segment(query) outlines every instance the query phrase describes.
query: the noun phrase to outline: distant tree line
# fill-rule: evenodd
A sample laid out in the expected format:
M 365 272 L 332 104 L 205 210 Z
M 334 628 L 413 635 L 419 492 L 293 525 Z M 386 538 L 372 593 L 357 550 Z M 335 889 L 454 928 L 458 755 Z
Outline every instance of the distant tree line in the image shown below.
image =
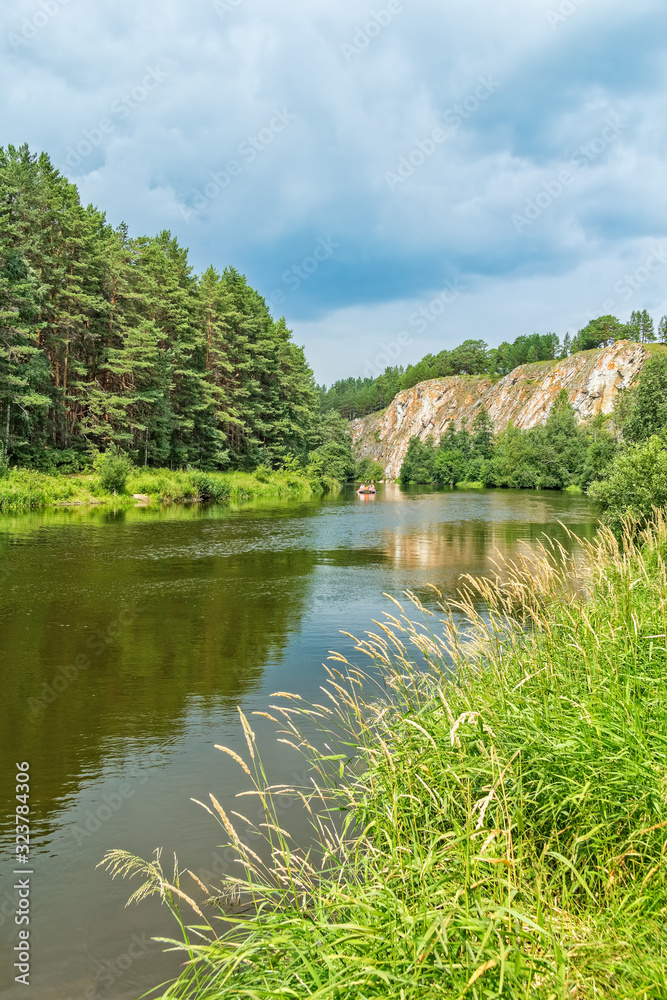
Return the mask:
M 166 231 L 154 237 L 131 237 L 125 225 L 113 228 L 97 208 L 82 205 L 76 188 L 53 167 L 47 155 L 11 146 L 0 150 L 0 441 L 5 461 L 44 468 L 81 466 L 94 453 L 115 446 L 140 464 L 251 469 L 259 464 L 276 465 L 292 456 L 302 464 L 342 432 L 335 422 L 323 425 L 312 371 L 282 319 L 273 320 L 264 300 L 232 266 L 219 273 L 212 266 L 199 276 L 193 274 L 186 250 Z
M 602 507 L 610 523 L 619 528 L 623 515 L 629 512 L 642 524 L 650 517 L 654 506 L 667 506 L 667 352 L 661 352 L 646 361 L 635 388 L 619 392 L 611 416 L 598 415 L 586 423 L 579 423 L 565 390 L 561 391 L 545 423 L 523 431 L 511 423 L 496 435 L 487 411 L 481 407 L 470 429 L 465 423 L 458 429 L 452 420 L 438 442 L 431 437 L 423 441 L 415 436 L 410 441 L 400 473 L 400 482 L 452 486 L 466 482 L 491 487 L 554 489 L 580 488 L 587 491 Z
M 434 483 L 451 487 L 462 482 L 473 482 L 489 487 L 564 489 L 571 486 L 585 488 L 607 468 L 617 451 L 617 439 L 604 416 L 599 416 L 585 426 L 578 423 L 575 413 L 564 390 L 558 396 L 545 424 L 524 431 L 511 424 L 501 433 L 494 435 L 492 423 L 485 409 L 481 408 L 470 430 L 465 424 L 457 430 L 453 420 L 437 443 L 432 437 L 422 442 L 417 436 L 411 439 L 400 474 L 402 483 Z
M 444 350 L 435 355 L 429 353 L 415 365 L 387 367 L 384 373 L 376 378 L 347 378 L 318 388 L 323 411 L 336 410 L 348 420 L 385 408 L 399 392 L 426 380 L 451 376 L 504 376 L 520 365 L 543 361 L 562 360 L 577 352 L 606 346 L 622 339 L 650 343 L 658 340 L 667 344 L 667 316 L 661 317 L 657 333 L 648 311 L 633 311 L 628 323 L 623 323 L 614 316 L 606 315 L 593 320 L 572 337 L 566 333 L 562 343 L 555 333 L 521 335 L 511 343 L 503 342 L 498 348 L 491 348 L 482 340 L 468 340 L 452 350 Z

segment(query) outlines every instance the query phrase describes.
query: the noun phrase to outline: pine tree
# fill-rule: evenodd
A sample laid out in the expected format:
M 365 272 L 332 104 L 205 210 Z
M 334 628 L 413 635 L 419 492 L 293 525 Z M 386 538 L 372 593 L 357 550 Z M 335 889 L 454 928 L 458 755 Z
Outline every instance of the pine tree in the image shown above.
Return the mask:
M 283 320 L 274 321 L 263 299 L 233 267 L 220 274 L 211 268 L 197 279 L 192 273 L 186 252 L 168 232 L 131 239 L 124 224 L 114 230 L 94 206 L 82 207 L 76 188 L 57 172 L 46 156 L 11 147 L 0 149 L 0 439 L 3 453 L 25 461 L 39 461 L 60 449 L 92 450 L 118 446 L 143 463 L 253 468 L 259 461 L 278 464 L 295 455 L 305 463 L 316 423 L 316 393 L 311 369 Z M 365 389 L 371 409 L 379 396 L 371 378 Z
M 627 340 L 636 341 L 641 341 L 641 329 L 642 325 L 641 314 L 638 310 L 633 310 L 629 320 L 625 327 Z
M 494 427 L 492 421 L 486 408 L 482 407 L 476 417 L 473 424 L 473 431 L 472 444 L 474 453 L 484 459 L 488 459 L 492 456 L 493 448 Z
M 563 359 L 567 358 L 572 352 L 572 346 L 570 334 L 566 332 L 563 342 L 560 358 Z
M 640 334 L 642 343 L 647 343 L 654 342 L 656 339 L 653 320 L 646 309 L 640 313 Z
M 39 278 L 26 256 L 28 242 L 25 238 L 23 184 L 27 173 L 35 171 L 35 160 L 24 146 L 19 151 L 10 146 L 8 152 L 0 149 L 0 421 L 3 457 L 20 454 L 25 460 L 29 453 L 26 449 L 39 421 L 51 403 L 48 393 L 48 367 L 39 346 L 40 328 L 39 318 L 40 302 L 43 291 Z
M 667 357 L 661 355 L 648 359 L 641 372 L 636 388 L 631 390 L 622 425 L 624 439 L 635 442 L 643 441 L 664 431 L 667 427 Z

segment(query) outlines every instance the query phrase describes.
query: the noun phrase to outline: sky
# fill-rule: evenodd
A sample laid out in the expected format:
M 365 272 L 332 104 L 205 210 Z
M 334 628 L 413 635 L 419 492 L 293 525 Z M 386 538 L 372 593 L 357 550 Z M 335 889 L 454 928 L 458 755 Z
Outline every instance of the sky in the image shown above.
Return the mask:
M 667 310 L 667 58 L 667 4 L 659 0 L 403 0 L 125 0 L 15 0 L 0 10 L 0 142 L 48 152 L 54 163 L 115 226 L 124 220 L 134 236 L 168 229 L 188 248 L 194 270 L 233 265 L 261 292 L 275 317 L 284 314 L 298 344 L 304 345 L 318 383 L 381 372 L 389 363 L 406 365 L 471 337 L 494 345 L 532 332 L 574 333 L 596 315 L 611 313 L 625 321 L 633 309 L 648 309 L 657 321 Z

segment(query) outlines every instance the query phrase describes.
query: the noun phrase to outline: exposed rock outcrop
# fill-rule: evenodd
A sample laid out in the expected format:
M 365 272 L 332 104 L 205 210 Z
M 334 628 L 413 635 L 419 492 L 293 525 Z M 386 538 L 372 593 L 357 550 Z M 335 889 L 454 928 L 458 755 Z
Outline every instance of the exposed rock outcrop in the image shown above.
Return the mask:
M 437 441 L 452 418 L 459 427 L 464 419 L 471 425 L 481 407 L 486 406 L 497 433 L 511 421 L 523 430 L 545 421 L 559 392 L 565 388 L 579 419 L 583 422 L 599 413 L 610 414 L 618 391 L 634 383 L 650 353 L 643 345 L 621 340 L 606 348 L 582 352 L 560 361 L 541 362 L 520 366 L 501 379 L 463 376 L 429 380 L 399 393 L 385 410 L 351 421 L 351 429 L 355 453 L 359 458 L 368 456 L 381 463 L 390 479 L 397 479 L 411 436 L 418 435 L 422 440 L 432 434 Z

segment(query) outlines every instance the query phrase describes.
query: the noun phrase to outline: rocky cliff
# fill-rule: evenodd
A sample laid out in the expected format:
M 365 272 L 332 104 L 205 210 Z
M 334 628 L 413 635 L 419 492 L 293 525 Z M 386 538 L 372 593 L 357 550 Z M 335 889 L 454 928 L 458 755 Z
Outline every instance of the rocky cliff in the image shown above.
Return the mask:
M 619 341 L 610 347 L 578 353 L 566 359 L 522 365 L 503 378 L 461 376 L 430 380 L 399 393 L 385 410 L 351 421 L 354 450 L 358 458 L 369 456 L 381 463 L 389 479 L 397 479 L 411 436 L 416 435 L 423 439 L 432 434 L 437 441 L 452 418 L 459 427 L 464 418 L 470 426 L 481 407 L 486 407 L 498 433 L 511 421 L 523 430 L 545 422 L 556 397 L 562 389 L 566 390 L 579 419 L 583 422 L 601 412 L 607 414 L 611 412 L 617 391 L 633 384 L 652 349 L 627 341 Z

